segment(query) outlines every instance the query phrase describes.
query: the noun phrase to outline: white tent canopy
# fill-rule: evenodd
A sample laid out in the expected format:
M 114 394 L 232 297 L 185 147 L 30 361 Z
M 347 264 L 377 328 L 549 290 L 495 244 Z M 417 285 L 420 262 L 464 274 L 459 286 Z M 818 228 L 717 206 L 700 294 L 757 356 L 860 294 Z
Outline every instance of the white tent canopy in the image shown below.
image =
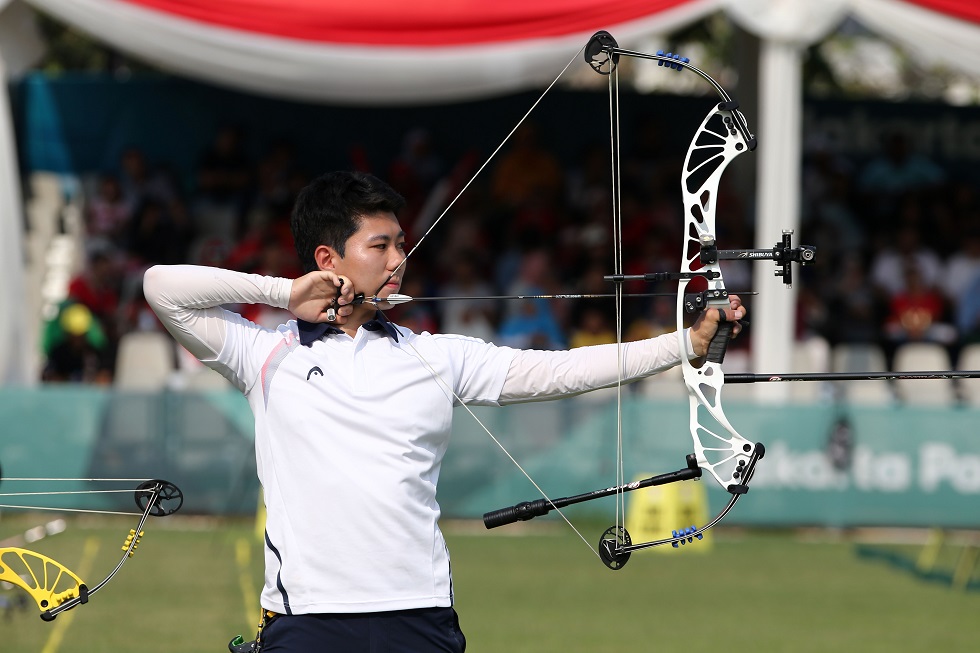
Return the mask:
M 670 32 L 720 9 L 762 40 L 759 67 L 759 117 L 753 121 L 760 137 L 757 230 L 760 247 L 770 247 L 782 230 L 798 227 L 802 51 L 827 36 L 848 13 L 921 57 L 980 74 L 980 9 L 970 0 L 743 0 L 625 0 L 609 7 L 585 0 L 499 0 L 494 3 L 413 4 L 387 0 L 347 3 L 336 0 L 212 0 L 202 4 L 175 0 L 0 0 L 0 70 L 6 80 L 22 71 L 37 52 L 31 8 L 41 10 L 125 52 L 177 74 L 272 96 L 330 103 L 363 104 L 425 103 L 481 97 L 546 85 L 597 29 L 607 29 L 625 46 L 645 36 Z M 28 351 L 36 338 L 24 327 L 22 207 L 9 103 L 5 93 L 0 100 L 0 301 L 0 383 L 29 383 L 33 376 Z M 777 372 L 791 356 L 794 297 L 780 288 L 778 280 L 761 274 L 753 331 L 754 369 Z

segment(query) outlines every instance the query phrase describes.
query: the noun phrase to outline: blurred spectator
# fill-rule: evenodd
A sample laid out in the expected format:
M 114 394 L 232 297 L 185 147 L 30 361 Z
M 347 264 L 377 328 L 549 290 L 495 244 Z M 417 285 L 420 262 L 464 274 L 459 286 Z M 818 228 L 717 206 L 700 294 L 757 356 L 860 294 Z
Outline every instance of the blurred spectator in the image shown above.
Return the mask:
M 128 251 L 141 267 L 159 263 L 166 264 L 179 263 L 186 260 L 186 255 L 191 236 L 191 230 L 186 216 L 181 212 L 174 213 L 165 205 L 155 200 L 150 199 L 143 202 L 138 208 L 130 229 L 128 244 Z
M 296 192 L 292 185 L 293 176 L 298 172 L 295 149 L 292 144 L 284 141 L 278 141 L 273 144 L 257 166 L 254 194 L 247 212 L 244 228 L 246 232 L 256 229 L 261 229 L 274 220 L 288 217 L 295 199 Z
M 963 344 L 980 343 L 980 274 L 978 274 L 966 288 L 961 296 L 956 308 L 956 325 L 960 335 L 960 339 Z
M 883 153 L 869 162 L 860 173 L 859 182 L 859 189 L 865 201 L 865 209 L 879 228 L 887 225 L 882 222 L 889 214 L 896 212 L 899 201 L 907 195 L 916 196 L 937 189 L 946 180 L 946 174 L 943 169 L 925 157 L 912 152 L 907 135 L 900 131 L 894 131 L 885 135 L 883 142 Z
M 42 380 L 48 382 L 72 382 L 105 384 L 112 381 L 112 360 L 109 343 L 101 327 L 88 308 L 81 304 L 68 300 L 61 306 L 57 316 L 46 324 L 42 344 L 47 359 L 42 374 Z
M 539 295 L 554 294 L 560 290 L 555 279 L 553 263 L 550 250 L 542 246 L 537 246 L 532 249 L 522 252 L 516 278 L 505 289 L 505 295 Z M 515 316 L 519 312 L 524 314 L 525 318 L 529 315 L 520 305 L 527 303 L 535 303 L 539 308 L 534 313 L 541 322 L 554 322 L 556 331 L 560 332 L 558 312 L 567 310 L 567 305 L 561 306 L 550 300 L 535 300 L 528 302 L 521 301 L 507 303 L 504 308 L 506 321 Z
M 442 158 L 435 149 L 431 134 L 425 128 L 415 128 L 406 134 L 403 140 L 401 150 L 394 160 L 389 170 L 389 176 L 392 181 L 398 180 L 408 189 L 424 195 L 428 193 L 445 172 L 445 164 Z
M 158 170 L 151 171 L 143 152 L 139 148 L 131 147 L 124 151 L 121 158 L 121 168 L 119 180 L 123 195 L 127 204 L 134 209 L 146 201 L 154 201 L 167 205 L 179 200 L 179 195 L 173 181 L 169 176 Z
M 196 179 L 197 183 L 196 191 L 199 198 L 217 203 L 231 203 L 236 205 L 244 200 L 252 178 L 251 165 L 244 150 L 243 131 L 237 126 L 225 125 L 218 129 L 210 146 L 202 155 L 198 164 Z
M 99 178 L 95 196 L 88 201 L 85 212 L 86 233 L 89 238 L 100 239 L 118 246 L 124 245 L 125 233 L 132 215 L 133 207 L 124 197 L 118 178 L 112 175 L 106 174 Z
M 494 199 L 506 207 L 515 207 L 530 202 L 549 204 L 560 197 L 563 181 L 563 172 L 557 158 L 541 144 L 536 126 L 531 123 L 526 122 L 517 129 L 512 138 L 510 149 L 501 155 L 493 172 L 492 185 Z
M 564 348 L 564 334 L 548 308 L 548 300 L 541 299 L 515 302 L 516 307 L 500 326 L 498 338 L 493 339 L 497 344 L 516 348 L 552 350 Z
M 921 238 L 918 229 L 912 225 L 902 225 L 895 237 L 894 245 L 883 250 L 874 258 L 871 273 L 871 279 L 874 284 L 885 291 L 891 297 L 906 289 L 906 271 L 910 265 L 914 267 L 922 284 L 929 288 L 938 285 L 942 271 L 942 261 L 935 252 L 921 244 Z
M 493 300 L 470 299 L 442 301 L 439 305 L 441 332 L 459 334 L 480 338 L 488 342 L 494 340 L 496 311 Z M 449 274 L 448 281 L 440 286 L 437 295 L 445 297 L 476 297 L 494 295 L 494 288 L 480 276 L 476 252 L 461 252 L 455 259 Z
M 569 341 L 569 347 L 574 348 L 602 344 L 614 343 L 617 341 L 615 328 L 611 321 L 610 316 L 613 306 L 610 302 L 600 303 L 593 301 L 584 301 L 578 303 L 574 312 L 576 324 L 572 331 Z
M 806 231 L 808 244 L 814 245 L 821 254 L 828 252 L 832 256 L 861 251 L 867 243 L 866 231 L 854 211 L 853 202 L 850 197 L 850 179 L 845 172 L 828 172 L 826 177 L 821 179 L 819 195 L 816 189 L 812 188 L 804 195 L 802 224 Z
M 870 283 L 862 259 L 857 256 L 845 256 L 834 280 L 824 291 L 823 296 L 826 307 L 814 320 L 823 319 L 822 323 L 813 324 L 823 336 L 832 345 L 844 343 L 877 343 L 881 338 L 880 326 L 887 312 L 889 299 Z
M 945 320 L 947 311 L 945 302 L 941 294 L 934 288 L 925 283 L 914 261 L 908 261 L 904 270 L 905 287 L 893 296 L 890 303 L 890 310 L 885 322 L 885 333 L 889 341 L 896 345 L 908 342 L 923 341 L 933 342 L 949 346 L 956 341 L 956 329 Z
M 566 189 L 569 208 L 583 215 L 589 215 L 599 212 L 608 212 L 611 206 L 610 189 L 611 166 L 609 160 L 609 148 L 607 144 L 596 143 L 588 145 L 578 159 L 570 167 L 566 176 Z
M 940 281 L 941 288 L 948 299 L 955 304 L 959 303 L 966 295 L 968 288 L 980 273 L 980 215 L 973 215 L 973 227 L 963 232 L 960 241 L 960 248 L 953 253 L 947 261 L 944 273 Z
M 648 305 L 647 311 L 630 322 L 624 336 L 624 341 L 635 341 L 655 337 L 662 334 L 676 331 L 676 300 L 671 297 L 654 297 Z
M 244 149 L 243 132 L 239 127 L 226 125 L 218 128 L 212 143 L 199 159 L 196 175 L 196 192 L 193 210 L 198 221 L 198 230 L 203 233 L 232 238 L 240 233 L 246 205 L 253 178 L 251 165 Z
M 295 260 L 294 244 L 292 234 L 289 228 L 288 215 L 278 217 L 264 225 L 256 225 L 247 232 L 227 255 L 226 266 L 231 269 L 244 272 L 268 274 L 260 270 L 276 269 L 279 273 L 300 276 L 302 272 Z M 269 247 L 275 247 L 278 251 L 275 261 L 263 260 L 269 256 Z
M 635 188 L 662 188 L 661 184 L 666 182 L 676 186 L 681 171 L 683 158 L 678 158 L 675 153 L 670 153 L 664 142 L 665 124 L 670 124 L 657 117 L 644 116 L 630 133 L 631 138 L 625 146 L 626 152 L 621 166 L 624 186 Z
M 842 186 L 846 186 L 854 175 L 854 166 L 851 161 L 833 152 L 829 147 L 825 134 L 813 134 L 807 138 L 805 156 L 802 169 L 801 206 L 804 221 L 810 218 L 809 211 L 825 201 L 828 197 L 841 196 L 840 190 Z M 845 198 L 849 194 L 843 193 Z
M 875 158 L 862 170 L 860 177 L 860 187 L 863 192 L 892 196 L 935 188 L 945 181 L 946 175 L 943 169 L 923 156 L 912 153 L 907 135 L 900 131 L 894 131 L 884 137 L 882 155 Z
M 674 202 L 666 200 L 665 195 L 658 193 L 642 195 L 638 192 L 624 189 L 621 200 L 622 230 L 623 245 L 634 245 L 651 239 L 674 248 L 674 254 L 669 258 L 678 260 L 680 236 L 683 232 L 683 222 L 681 213 Z
M 553 301 L 545 299 L 510 301 L 503 306 L 505 314 L 501 323 L 498 336 L 494 341 L 498 344 L 522 348 L 557 349 L 564 345 L 564 336 L 553 310 Z M 527 251 L 520 251 L 520 255 L 515 259 L 518 269 L 515 279 L 504 288 L 507 295 L 535 295 L 550 294 L 554 287 L 549 252 L 544 248 L 537 246 Z
M 115 325 L 119 304 L 120 276 L 118 267 L 110 252 L 103 249 L 96 249 L 89 254 L 85 268 L 74 278 L 70 281 L 68 289 L 68 298 L 88 308 L 106 332 L 111 340 L 116 340 Z

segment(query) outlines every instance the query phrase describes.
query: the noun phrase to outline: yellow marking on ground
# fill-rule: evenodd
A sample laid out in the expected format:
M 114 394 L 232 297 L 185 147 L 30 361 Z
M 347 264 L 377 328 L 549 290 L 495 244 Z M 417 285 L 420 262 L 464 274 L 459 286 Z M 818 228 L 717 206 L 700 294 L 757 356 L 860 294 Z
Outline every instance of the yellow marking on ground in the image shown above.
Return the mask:
M 55 618 L 51 633 L 40 653 L 56 653 L 63 642 L 64 637 L 74 618 L 75 613 L 72 609 Z M 85 542 L 82 558 L 79 564 L 78 576 L 84 579 L 89 576 L 92 564 L 99 549 L 100 543 L 96 537 L 88 537 Z
M 256 627 L 256 620 L 260 614 L 260 609 L 257 597 L 258 593 L 254 586 L 250 572 L 251 556 L 251 546 L 246 538 L 242 537 L 236 541 L 236 562 L 239 574 L 239 585 L 243 598 L 243 602 L 246 618 L 246 622 L 250 628 Z

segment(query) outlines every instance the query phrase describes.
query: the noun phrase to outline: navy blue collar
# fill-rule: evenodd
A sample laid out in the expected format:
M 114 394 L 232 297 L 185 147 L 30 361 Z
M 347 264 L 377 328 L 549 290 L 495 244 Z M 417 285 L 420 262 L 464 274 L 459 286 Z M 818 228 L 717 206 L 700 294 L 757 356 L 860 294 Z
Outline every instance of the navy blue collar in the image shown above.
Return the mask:
M 329 323 L 312 323 L 301 319 L 297 319 L 300 344 L 308 347 L 328 334 L 339 334 L 344 332 L 339 328 Z M 378 311 L 373 319 L 363 325 L 366 330 L 373 331 L 385 331 L 394 341 L 398 343 L 398 332 L 395 326 L 384 316 L 382 312 Z

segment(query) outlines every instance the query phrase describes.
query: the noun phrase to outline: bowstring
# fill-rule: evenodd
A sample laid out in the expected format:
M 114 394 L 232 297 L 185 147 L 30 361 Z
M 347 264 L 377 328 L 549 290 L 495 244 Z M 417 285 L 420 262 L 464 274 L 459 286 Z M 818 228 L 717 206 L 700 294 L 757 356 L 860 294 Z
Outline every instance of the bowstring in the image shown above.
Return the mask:
M 619 120 L 619 88 L 618 67 L 610 57 L 612 68 L 609 75 L 608 90 L 609 97 L 612 198 L 613 262 L 614 274 L 622 276 L 624 269 L 623 260 L 620 149 L 621 144 Z M 616 479 L 615 522 L 618 527 L 623 527 L 625 519 L 625 476 L 623 446 L 623 418 L 622 409 L 623 361 L 623 283 L 618 281 L 615 284 L 615 313 L 617 356 L 616 412 L 617 416 L 616 433 Z
M 21 492 L 0 493 L 0 497 L 35 496 L 73 495 L 90 494 L 131 493 L 139 490 L 132 489 L 113 489 L 109 490 L 84 490 L 62 491 Z
M 31 506 L 17 505 L 0 504 L 0 508 L 31 510 L 61 512 L 68 512 L 98 514 L 119 515 L 130 516 L 139 515 L 143 513 L 88 509 L 69 508 L 57 507 Z

